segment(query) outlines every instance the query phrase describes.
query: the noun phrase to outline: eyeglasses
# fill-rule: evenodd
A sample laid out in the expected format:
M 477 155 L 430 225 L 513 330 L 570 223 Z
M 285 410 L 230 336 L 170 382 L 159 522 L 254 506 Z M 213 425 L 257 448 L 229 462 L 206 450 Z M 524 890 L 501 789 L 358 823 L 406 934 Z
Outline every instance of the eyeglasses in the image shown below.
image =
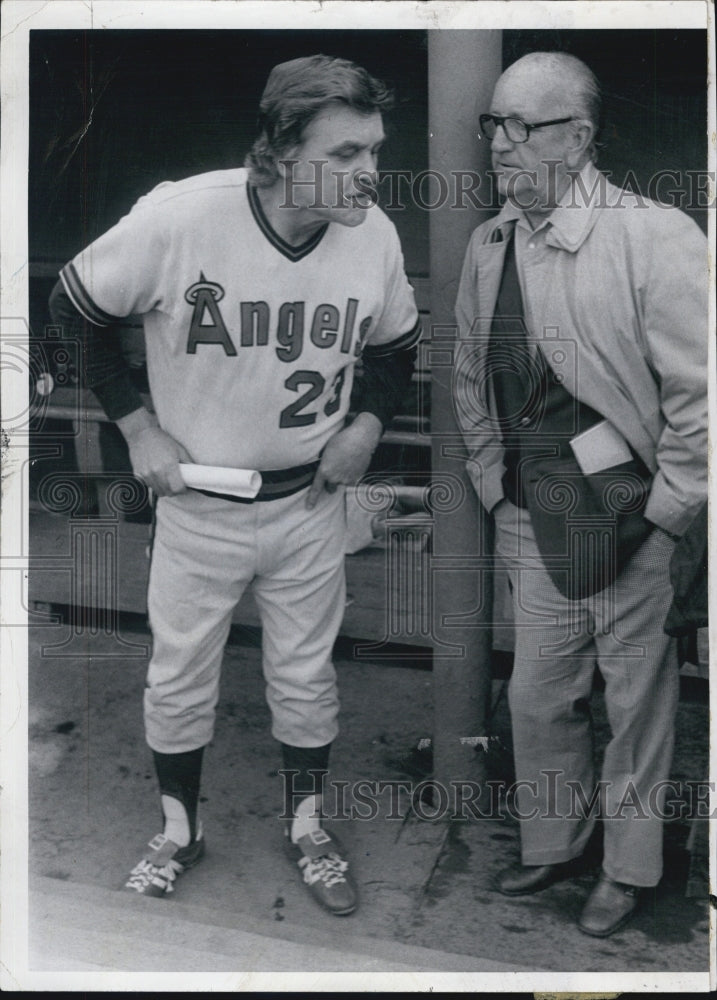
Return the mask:
M 573 120 L 573 116 L 555 119 L 532 124 L 527 123 L 516 117 L 505 117 L 489 114 L 482 114 L 479 118 L 480 127 L 486 138 L 492 141 L 499 126 L 503 127 L 505 134 L 510 141 L 516 143 L 522 143 L 527 141 L 532 130 L 558 124 L 566 123 Z

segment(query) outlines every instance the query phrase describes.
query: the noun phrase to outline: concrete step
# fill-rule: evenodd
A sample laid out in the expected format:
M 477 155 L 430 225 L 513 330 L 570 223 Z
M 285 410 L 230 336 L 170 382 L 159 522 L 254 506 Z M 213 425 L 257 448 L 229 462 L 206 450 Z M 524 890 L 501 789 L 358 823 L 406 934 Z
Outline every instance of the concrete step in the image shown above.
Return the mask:
M 29 897 L 30 934 L 28 963 L 30 972 L 89 972 L 177 973 L 206 972 L 232 973 L 239 978 L 225 984 L 227 989 L 251 989 L 250 976 L 265 973 L 420 973 L 425 972 L 468 973 L 529 971 L 524 967 L 474 956 L 453 954 L 350 933 L 350 922 L 337 918 L 335 932 L 328 941 L 324 930 L 257 919 L 219 908 L 180 903 L 171 898 L 155 899 L 83 884 L 40 876 L 31 878 Z

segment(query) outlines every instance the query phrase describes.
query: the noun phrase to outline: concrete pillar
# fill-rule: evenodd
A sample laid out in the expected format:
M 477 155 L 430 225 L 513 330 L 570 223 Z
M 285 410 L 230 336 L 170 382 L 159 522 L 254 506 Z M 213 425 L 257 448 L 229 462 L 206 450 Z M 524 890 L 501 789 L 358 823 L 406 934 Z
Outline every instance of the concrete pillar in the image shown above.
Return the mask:
M 435 779 L 448 787 L 450 781 L 482 780 L 485 774 L 483 755 L 469 739 L 485 736 L 491 689 L 491 654 L 492 572 L 478 563 L 488 563 L 492 544 L 491 527 L 465 474 L 463 445 L 452 407 L 450 357 L 457 343 L 453 310 L 464 254 L 472 230 L 492 214 L 489 208 L 471 207 L 468 197 L 456 199 L 456 171 L 478 171 L 484 179 L 477 196 L 482 203 L 490 203 L 485 172 L 490 166 L 488 142 L 478 139 L 478 114 L 489 107 L 494 85 L 501 71 L 501 31 L 429 30 L 429 167 L 447 179 L 451 196 L 430 213 L 430 252 L 432 353 L 432 472 L 434 482 L 466 496 L 458 503 L 434 504 L 433 567 L 433 666 L 435 709 L 433 740 Z

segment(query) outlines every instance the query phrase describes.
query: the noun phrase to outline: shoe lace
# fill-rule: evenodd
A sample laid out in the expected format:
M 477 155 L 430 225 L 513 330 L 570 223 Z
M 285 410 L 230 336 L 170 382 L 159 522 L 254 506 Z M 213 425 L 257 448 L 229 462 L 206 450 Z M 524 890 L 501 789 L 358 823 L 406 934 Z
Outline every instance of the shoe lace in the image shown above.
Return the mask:
M 328 887 L 346 881 L 343 874 L 348 868 L 348 863 L 336 854 L 332 853 L 314 859 L 302 858 L 298 865 L 303 869 L 303 879 L 309 886 L 320 880 Z
M 141 889 L 150 884 L 154 884 L 169 894 L 173 890 L 173 884 L 178 874 L 183 871 L 183 865 L 171 858 L 163 867 L 158 867 L 145 859 L 136 866 L 131 873 L 127 885 L 132 888 Z

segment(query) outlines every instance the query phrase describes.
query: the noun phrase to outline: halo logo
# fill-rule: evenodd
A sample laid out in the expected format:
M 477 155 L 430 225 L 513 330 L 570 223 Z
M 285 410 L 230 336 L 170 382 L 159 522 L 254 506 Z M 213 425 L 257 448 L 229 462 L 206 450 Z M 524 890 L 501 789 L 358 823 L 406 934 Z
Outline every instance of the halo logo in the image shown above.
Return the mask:
M 203 272 L 200 272 L 200 280 L 186 289 L 184 297 L 188 304 L 193 305 L 193 310 L 187 344 L 187 354 L 196 354 L 197 345 L 201 343 L 221 344 L 228 356 L 236 356 L 236 349 L 231 339 L 218 306 L 218 302 L 224 297 L 225 291 L 221 285 L 207 280 Z

